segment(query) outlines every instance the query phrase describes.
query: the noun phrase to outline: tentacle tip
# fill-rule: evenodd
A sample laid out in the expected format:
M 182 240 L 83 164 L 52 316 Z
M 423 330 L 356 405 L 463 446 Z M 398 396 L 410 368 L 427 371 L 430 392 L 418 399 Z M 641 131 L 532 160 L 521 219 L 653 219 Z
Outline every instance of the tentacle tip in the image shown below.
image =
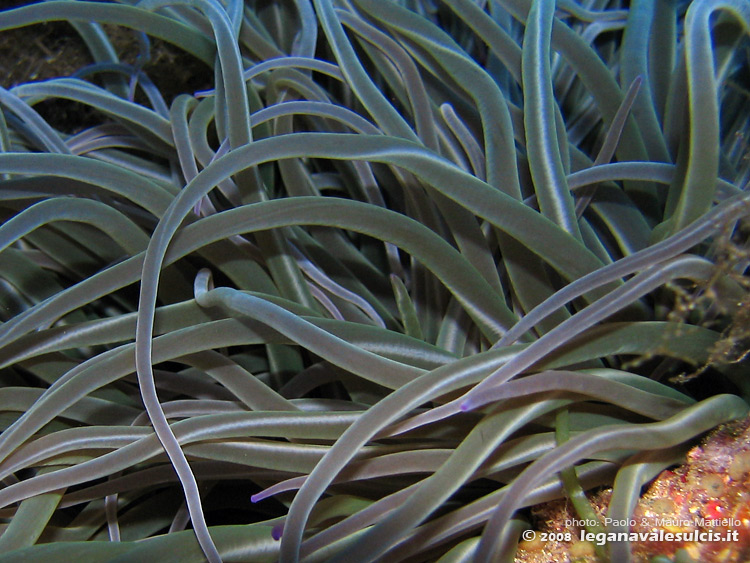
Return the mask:
M 212 274 L 211 270 L 207 268 L 202 268 L 196 275 L 194 283 L 194 299 L 200 304 L 202 304 L 206 293 L 214 289 Z
M 472 410 L 474 407 L 474 405 L 470 398 L 462 402 L 459 407 L 462 412 L 466 412 Z
M 282 523 L 283 524 L 278 524 L 274 526 L 271 533 L 272 537 L 275 541 L 279 541 L 280 540 L 283 533 L 284 524 Z

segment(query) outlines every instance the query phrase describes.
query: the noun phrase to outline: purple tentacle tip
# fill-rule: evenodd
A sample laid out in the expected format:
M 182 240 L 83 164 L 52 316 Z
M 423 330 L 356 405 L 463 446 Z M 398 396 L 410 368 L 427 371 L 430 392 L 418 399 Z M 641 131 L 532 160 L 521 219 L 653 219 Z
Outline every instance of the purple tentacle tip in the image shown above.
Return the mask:
M 274 526 L 271 533 L 272 537 L 275 541 L 279 541 L 281 538 L 283 532 L 284 524 L 282 523 L 283 524 L 278 524 Z
M 471 400 L 467 399 L 460 404 L 460 411 L 465 412 L 473 409 L 473 405 Z

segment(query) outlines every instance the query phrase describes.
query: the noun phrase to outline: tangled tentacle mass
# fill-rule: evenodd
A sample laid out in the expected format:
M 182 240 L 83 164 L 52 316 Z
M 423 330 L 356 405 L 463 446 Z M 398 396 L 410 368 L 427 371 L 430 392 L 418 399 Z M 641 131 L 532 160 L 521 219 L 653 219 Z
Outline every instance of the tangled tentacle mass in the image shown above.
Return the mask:
M 514 561 L 521 532 L 535 525 L 528 507 L 567 497 L 581 522 L 598 518 L 585 492 L 615 486 L 605 512 L 629 518 L 647 480 L 676 462 L 702 435 L 748 412 L 748 263 L 750 76 L 750 4 L 745 0 L 646 1 L 635 0 L 118 0 L 17 3 L 0 13 L 0 40 L 9 43 L 57 24 L 89 51 L 89 60 L 43 80 L 14 74 L 0 91 L 0 561 Z M 585 556 L 590 561 L 628 558 L 628 547 L 602 545 Z M 203 76 L 201 90 L 183 76 Z

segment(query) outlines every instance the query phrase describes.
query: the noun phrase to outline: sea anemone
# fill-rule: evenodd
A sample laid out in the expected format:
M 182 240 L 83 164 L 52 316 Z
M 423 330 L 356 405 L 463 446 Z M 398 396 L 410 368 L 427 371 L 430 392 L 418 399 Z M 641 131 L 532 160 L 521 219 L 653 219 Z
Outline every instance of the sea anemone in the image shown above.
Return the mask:
M 601 514 L 630 518 L 643 488 L 660 471 L 677 464 L 702 435 L 748 413 L 748 262 L 750 78 L 748 71 L 750 4 L 747 0 L 696 0 L 689 2 L 534 0 L 121 0 L 117 2 L 52 0 L 0 11 L 0 35 L 9 45 L 53 22 L 70 22 L 91 60 L 39 81 L 37 66 L 0 87 L 0 405 L 3 432 L 0 438 L 0 560 L 5 561 L 453 561 L 513 561 L 521 533 L 532 532 L 529 507 L 566 497 L 581 521 L 606 534 Z M 628 550 L 604 542 L 585 558 L 621 561 Z M 606 503 L 595 506 L 585 492 L 609 487 Z

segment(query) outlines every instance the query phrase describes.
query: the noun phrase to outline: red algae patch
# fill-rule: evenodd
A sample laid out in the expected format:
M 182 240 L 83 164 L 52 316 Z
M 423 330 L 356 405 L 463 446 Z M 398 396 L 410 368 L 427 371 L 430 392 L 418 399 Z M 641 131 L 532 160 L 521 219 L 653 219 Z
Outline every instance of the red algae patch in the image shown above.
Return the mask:
M 722 426 L 707 437 L 702 444 L 689 451 L 685 464 L 661 473 L 642 496 L 628 521 L 633 563 L 647 563 L 658 554 L 671 560 L 679 554 L 683 560 L 705 563 L 742 563 L 750 560 L 750 418 Z M 566 525 L 579 522 L 569 502 L 562 500 L 539 506 L 532 511 L 536 522 L 536 541 L 521 543 L 515 559 L 516 563 L 595 563 L 600 561 L 588 534 L 579 527 Z M 611 489 L 606 489 L 589 498 L 604 527 Z M 554 541 L 537 541 L 541 538 L 552 538 Z

